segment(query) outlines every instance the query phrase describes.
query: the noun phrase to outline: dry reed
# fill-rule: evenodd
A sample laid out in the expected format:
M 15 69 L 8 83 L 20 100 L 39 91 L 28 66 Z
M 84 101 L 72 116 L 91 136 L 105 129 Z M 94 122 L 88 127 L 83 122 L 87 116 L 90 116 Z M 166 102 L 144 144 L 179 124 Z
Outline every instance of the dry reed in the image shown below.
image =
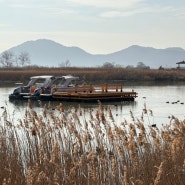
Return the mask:
M 24 184 L 33 185 L 37 184 L 60 185 L 75 185 L 83 184 L 92 185 L 96 184 L 101 185 L 110 185 L 114 184 L 119 185 L 137 185 L 152 184 L 156 185 L 163 184 L 183 184 L 185 180 L 185 120 L 181 121 L 174 117 L 169 124 L 159 129 L 150 125 L 147 127 L 142 120 L 136 119 L 131 112 L 132 122 L 128 123 L 124 121 L 121 123 L 116 123 L 113 115 L 109 106 L 105 106 L 99 102 L 99 106 L 95 111 L 83 112 L 80 106 L 75 109 L 71 107 L 66 107 L 61 103 L 53 109 L 50 104 L 44 105 L 39 101 L 42 110 L 41 112 L 35 111 L 30 101 L 28 102 L 28 106 L 25 112 L 24 118 L 17 123 L 10 121 L 6 108 L 4 110 L 1 121 L 0 130 L 0 161 L 1 165 L 0 184 L 9 185 L 14 184 Z M 151 115 L 152 111 L 147 109 L 145 105 L 143 112 Z M 89 114 L 88 118 L 83 114 Z
M 154 82 L 152 83 L 159 82 L 168 82 L 172 83 L 183 82 L 184 84 L 185 74 L 183 69 L 167 69 L 163 70 L 153 69 L 139 69 L 135 68 L 131 69 L 124 68 L 117 67 L 119 68 L 104 68 L 100 67 L 90 68 L 77 68 L 73 67 L 63 68 L 58 68 L 36 67 L 29 67 L 27 68 L 0 68 L 0 82 L 4 84 L 4 85 L 9 84 L 13 84 L 16 82 L 22 82 L 25 84 L 27 83 L 31 76 L 46 75 L 53 75 L 58 76 L 67 75 L 69 74 L 79 76 L 82 81 L 88 83 L 103 83 L 113 81 L 114 83 L 116 82 L 120 83 L 120 81 L 124 83 L 124 85 L 129 85 L 132 83 L 142 84 L 143 86 L 143 82 L 147 83 L 148 82 Z

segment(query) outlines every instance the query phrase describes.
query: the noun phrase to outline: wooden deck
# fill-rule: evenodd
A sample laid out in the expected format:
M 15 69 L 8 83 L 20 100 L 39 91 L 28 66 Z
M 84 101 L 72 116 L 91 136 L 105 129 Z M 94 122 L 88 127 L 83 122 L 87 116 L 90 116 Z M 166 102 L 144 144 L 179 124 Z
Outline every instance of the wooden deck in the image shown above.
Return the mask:
M 105 101 L 135 101 L 133 100 L 137 97 L 137 93 L 132 90 L 130 91 L 124 91 L 123 89 L 123 85 L 121 84 L 110 84 L 112 85 L 106 84 L 102 84 L 100 85 L 87 85 L 79 86 L 77 85 L 73 88 L 66 92 L 62 91 L 56 89 L 52 96 L 53 99 L 72 101 L 98 101 L 96 100 Z

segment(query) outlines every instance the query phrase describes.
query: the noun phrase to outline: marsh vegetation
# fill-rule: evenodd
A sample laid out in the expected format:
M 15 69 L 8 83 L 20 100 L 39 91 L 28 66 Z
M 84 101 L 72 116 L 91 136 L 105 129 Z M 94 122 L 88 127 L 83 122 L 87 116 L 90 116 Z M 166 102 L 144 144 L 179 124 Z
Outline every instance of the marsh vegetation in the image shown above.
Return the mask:
M 159 128 L 155 124 L 151 125 L 145 125 L 143 116 L 153 117 L 153 112 L 144 105 L 140 118 L 135 118 L 132 112 L 129 113 L 132 121 L 128 122 L 123 118 L 122 123 L 117 123 L 109 105 L 104 105 L 99 102 L 98 106 L 95 110 L 91 110 L 81 109 L 80 105 L 74 109 L 69 106 L 65 106 L 61 103 L 52 108 L 49 102 L 47 105 L 40 102 L 41 111 L 36 111 L 29 100 L 28 105 L 25 110 L 24 117 L 18 120 L 12 119 L 6 107 L 0 107 L 4 110 L 1 116 L 0 131 L 0 161 L 1 165 L 0 184 L 8 185 L 13 184 L 26 184 L 30 185 L 41 184 L 46 184 L 77 185 L 81 184 L 94 185 L 110 185 L 114 184 L 119 185 L 130 185 L 134 184 L 139 185 L 152 184 L 156 185 L 161 184 L 182 184 L 185 180 L 185 120 L 180 120 L 172 115 L 170 122 Z M 87 113 L 90 116 L 86 117 Z
M 161 82 L 184 82 L 185 80 L 185 73 L 183 69 L 161 69 L 163 70 L 157 69 L 140 69 L 136 68 L 130 69 L 118 67 L 110 68 L 85 68 L 65 67 L 57 68 L 37 67 L 28 67 L 24 68 L 0 68 L 0 81 L 9 83 L 22 82 L 26 83 L 29 79 L 31 76 L 44 75 L 53 75 L 58 76 L 67 75 L 71 74 L 72 75 L 78 76 L 83 80 L 89 83 L 93 82 L 100 83 L 107 81 L 109 82 L 112 81 L 116 82 L 119 81 L 129 84 L 133 82 L 137 83 L 152 82 L 158 83 Z

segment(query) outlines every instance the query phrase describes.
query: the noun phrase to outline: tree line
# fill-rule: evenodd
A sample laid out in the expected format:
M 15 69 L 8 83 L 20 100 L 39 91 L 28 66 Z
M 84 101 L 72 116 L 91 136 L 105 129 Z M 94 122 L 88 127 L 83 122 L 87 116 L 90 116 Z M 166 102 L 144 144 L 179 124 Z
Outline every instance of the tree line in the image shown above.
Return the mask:
M 101 66 L 104 68 L 122 68 L 124 67 L 118 64 L 116 64 L 112 62 L 106 62 Z M 133 68 L 144 69 L 150 69 L 150 67 L 145 65 L 143 62 L 138 62 L 136 66 L 137 67 L 135 67 L 131 65 L 126 66 L 125 68 L 129 69 Z
M 6 51 L 2 53 L 0 57 L 0 62 L 2 66 L 7 68 L 14 67 L 23 67 L 29 64 L 30 64 L 30 57 L 29 53 L 24 51 L 25 52 L 19 52 L 21 53 L 17 56 L 18 55 L 13 55 L 15 54 L 11 51 Z
M 6 68 L 17 67 L 24 67 L 30 64 L 30 57 L 29 53 L 25 51 L 20 53 L 18 56 L 13 53 L 13 52 L 9 50 L 4 52 L 0 55 L 0 64 L 3 65 L 1 66 Z M 99 67 L 106 68 L 122 68 L 124 67 L 120 65 L 112 62 L 106 62 Z M 138 62 L 136 66 L 136 67 L 129 65 L 124 68 L 133 68 L 146 69 L 150 69 L 150 67 L 145 65 L 143 62 Z M 65 60 L 67 61 L 58 64 L 59 67 L 71 67 L 71 64 L 69 60 Z

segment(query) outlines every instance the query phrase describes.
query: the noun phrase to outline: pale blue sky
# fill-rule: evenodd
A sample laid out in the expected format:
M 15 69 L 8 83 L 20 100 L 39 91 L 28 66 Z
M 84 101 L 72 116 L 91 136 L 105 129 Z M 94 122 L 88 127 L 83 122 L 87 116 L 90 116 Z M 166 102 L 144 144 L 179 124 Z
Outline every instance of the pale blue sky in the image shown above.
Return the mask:
M 81 48 L 88 52 L 95 54 L 101 54 L 115 52 L 133 45 L 138 45 L 158 48 L 177 47 L 181 47 L 185 49 L 185 1 L 181 0 L 171 1 L 173 0 L 0 0 L 0 53 L 5 50 L 29 40 L 46 39 L 50 39 L 66 46 L 76 46 Z

